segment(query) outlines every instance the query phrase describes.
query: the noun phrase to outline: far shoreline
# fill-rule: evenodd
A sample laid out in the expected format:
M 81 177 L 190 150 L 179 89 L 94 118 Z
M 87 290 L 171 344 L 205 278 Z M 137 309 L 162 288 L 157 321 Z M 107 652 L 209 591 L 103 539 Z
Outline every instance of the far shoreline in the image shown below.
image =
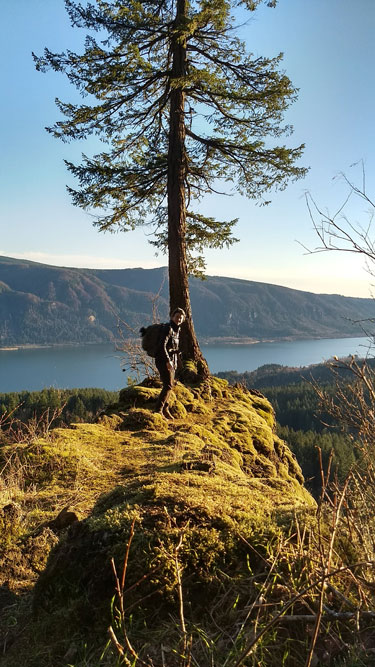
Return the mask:
M 203 337 L 198 341 L 202 346 L 239 345 L 252 345 L 262 343 L 293 342 L 296 341 L 321 340 L 355 338 L 367 338 L 369 337 L 357 334 L 342 334 L 332 333 L 329 335 L 321 336 L 303 335 L 289 336 L 270 338 L 228 337 Z M 96 345 L 113 345 L 116 351 L 121 351 L 122 342 L 113 340 L 114 341 L 76 342 L 50 343 L 24 343 L 20 344 L 16 343 L 4 346 L 0 346 L 0 352 L 3 351 L 7 352 L 11 351 L 41 349 L 49 349 L 67 347 L 84 347 Z M 128 340 L 138 341 L 136 337 Z

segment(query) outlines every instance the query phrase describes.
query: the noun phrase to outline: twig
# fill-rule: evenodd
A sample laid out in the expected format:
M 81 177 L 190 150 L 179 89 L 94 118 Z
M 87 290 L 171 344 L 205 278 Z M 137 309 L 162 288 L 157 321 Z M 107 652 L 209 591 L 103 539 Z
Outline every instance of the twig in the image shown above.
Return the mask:
M 112 626 L 109 626 L 108 631 L 111 640 L 119 654 L 120 654 L 127 665 L 131 665 L 130 661 L 127 658 L 125 654 L 124 650 L 122 646 L 118 641 Z
M 332 593 L 343 602 L 348 605 L 352 608 L 355 609 L 355 605 L 351 602 L 349 598 L 348 598 L 341 592 L 337 589 L 329 582 L 326 585 L 327 589 L 331 590 Z
M 127 649 L 134 658 L 146 667 L 149 667 L 137 654 L 130 641 L 127 634 L 125 622 L 124 595 L 124 589 L 128 564 L 128 560 L 130 548 L 134 533 L 135 518 L 134 518 L 130 529 L 130 533 L 125 554 L 121 583 L 118 577 L 115 563 L 113 557 L 111 560 L 112 569 L 115 577 L 116 587 L 115 587 L 119 603 L 121 623 L 125 644 Z M 124 646 L 119 643 L 111 625 L 108 630 L 111 640 L 114 644 L 116 649 L 125 661 L 127 665 L 131 665 L 130 661 L 127 659 Z
M 343 487 L 340 493 L 338 505 L 336 506 L 337 494 L 335 496 L 333 528 L 330 537 L 328 553 L 324 569 L 325 574 L 329 574 L 331 566 L 334 544 L 338 527 L 340 520 L 342 507 L 351 475 L 351 471 L 346 479 Z M 322 619 L 324 602 L 325 586 L 325 580 L 322 580 L 319 592 L 319 603 L 318 612 L 316 616 L 314 630 L 308 655 L 306 660 L 305 667 L 310 667 Z M 322 499 L 327 494 L 327 490 L 332 458 L 332 451 L 331 453 L 327 475 L 325 478 L 322 465 L 321 450 L 319 449 L 321 472 L 322 480 L 323 484 L 322 489 Z M 322 560 L 324 557 L 324 548 L 321 539 L 319 539 L 319 547 L 321 551 Z M 321 535 L 321 525 L 319 521 L 319 538 Z
M 370 561 L 366 560 L 346 566 L 340 567 L 329 573 L 325 574 L 308 586 L 286 603 L 282 610 L 275 615 L 263 628 L 255 637 L 253 637 L 232 667 L 242 667 L 242 663 L 251 652 L 253 647 L 256 645 L 259 640 L 270 628 L 274 626 L 290 607 L 294 605 L 296 601 L 303 597 L 309 591 L 321 583 L 329 578 L 346 571 L 350 571 L 355 568 L 367 565 L 375 565 L 375 560 Z
M 175 549 L 174 553 L 175 569 L 176 570 L 177 586 L 179 602 L 179 613 L 181 629 L 183 637 L 183 656 L 185 657 L 187 646 L 187 634 L 184 613 L 183 594 L 182 587 L 181 570 L 178 558 L 178 553 L 182 545 L 183 536 L 181 533 L 179 542 Z
M 364 611 L 358 610 L 354 612 L 336 612 L 333 610 L 331 610 L 323 605 L 324 614 L 322 615 L 323 619 L 332 620 L 349 620 L 358 616 L 358 615 L 364 618 L 375 619 L 375 611 Z M 294 615 L 285 615 L 282 617 L 282 621 L 291 622 L 298 621 L 311 622 L 315 622 L 317 615 L 315 614 L 299 614 Z
M 129 538 L 128 541 L 125 556 L 124 562 L 123 569 L 121 584 L 121 594 L 123 597 L 125 582 L 126 574 L 127 570 L 128 560 L 130 549 L 131 543 L 133 539 L 134 535 L 134 532 L 135 518 L 134 518 L 131 525 Z

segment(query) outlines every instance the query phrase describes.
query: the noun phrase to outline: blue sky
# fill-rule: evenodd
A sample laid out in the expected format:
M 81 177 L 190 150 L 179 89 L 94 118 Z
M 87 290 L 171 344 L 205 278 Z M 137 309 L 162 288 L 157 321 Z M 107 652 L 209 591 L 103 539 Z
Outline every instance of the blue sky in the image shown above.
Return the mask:
M 235 234 L 241 241 L 229 250 L 206 252 L 207 273 L 277 284 L 315 292 L 336 293 L 354 296 L 370 296 L 371 280 L 360 258 L 342 253 L 306 254 L 302 246 L 315 247 L 317 243 L 303 195 L 309 191 L 322 208 L 334 213 L 343 201 L 346 190 L 337 174 L 342 171 L 358 183 L 361 179 L 360 169 L 350 165 L 364 159 L 369 195 L 375 175 L 374 124 L 375 1 L 370 0 L 280 0 L 275 10 L 263 6 L 253 14 L 241 34 L 253 54 L 271 56 L 284 52 L 283 68 L 299 91 L 298 101 L 289 109 L 286 121 L 294 124 L 294 134 L 288 141 L 290 145 L 307 144 L 302 164 L 311 168 L 306 178 L 273 195 L 271 204 L 265 208 L 238 196 L 230 198 L 213 197 L 202 202 L 201 210 L 211 215 L 240 217 Z M 85 32 L 70 27 L 63 0 L 1 0 L 0 50 L 3 100 L 0 110 L 1 144 L 0 210 L 1 222 L 0 254 L 64 266 L 109 268 L 148 267 L 167 264 L 165 256 L 155 257 L 154 250 L 147 242 L 148 229 L 124 234 L 102 234 L 94 228 L 89 214 L 73 206 L 64 185 L 74 183 L 63 162 L 64 158 L 78 162 L 82 151 L 89 154 L 96 150 L 91 141 L 65 144 L 51 137 L 44 129 L 60 117 L 53 100 L 58 97 L 65 101 L 76 99 L 77 94 L 61 74 L 35 72 L 31 51 L 41 54 L 45 46 L 56 52 L 69 48 L 79 51 Z M 353 222 L 366 223 L 367 209 L 358 201 L 352 204 L 349 213 Z

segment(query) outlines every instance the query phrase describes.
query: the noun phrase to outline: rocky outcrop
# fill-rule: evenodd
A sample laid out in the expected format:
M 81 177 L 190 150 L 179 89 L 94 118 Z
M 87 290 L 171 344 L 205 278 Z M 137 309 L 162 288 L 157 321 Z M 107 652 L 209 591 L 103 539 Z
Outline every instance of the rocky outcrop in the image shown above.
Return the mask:
M 131 625 L 131 636 L 147 665 L 179 664 L 173 652 L 181 639 L 182 606 L 189 627 L 200 627 L 203 633 L 212 634 L 220 616 L 224 634 L 231 631 L 231 610 L 238 600 L 245 602 L 250 570 L 259 566 L 261 554 L 293 517 L 314 512 L 315 503 L 304 487 L 299 465 L 287 446 L 274 432 L 275 422 L 272 408 L 264 397 L 241 386 L 230 387 L 225 380 L 210 378 L 202 384 L 188 387 L 178 383 L 171 409 L 174 419 L 168 421 L 153 410 L 160 387 L 151 381 L 124 389 L 117 404 L 110 406 L 95 425 L 78 424 L 71 429 L 57 429 L 48 449 L 50 457 L 69 450 L 76 460 L 81 455 L 87 470 L 87 484 L 95 484 L 95 476 L 85 458 L 95 445 L 98 465 L 112 467 L 113 478 L 109 477 L 107 490 L 99 494 L 83 520 L 77 520 L 59 536 L 59 542 L 52 550 L 33 592 L 33 640 L 43 658 L 39 664 L 65 664 L 78 659 L 84 645 L 99 651 L 106 643 L 108 626 L 121 634 L 125 623 Z M 110 607 L 117 586 L 118 592 L 126 589 L 124 613 Z M 14 666 L 21 647 L 15 642 L 4 664 Z M 23 645 L 23 666 L 34 665 L 27 646 Z M 218 617 L 213 611 L 223 593 L 226 601 Z M 160 644 L 171 654 L 160 663 Z M 72 462 L 66 461 L 67 470 L 72 469 Z

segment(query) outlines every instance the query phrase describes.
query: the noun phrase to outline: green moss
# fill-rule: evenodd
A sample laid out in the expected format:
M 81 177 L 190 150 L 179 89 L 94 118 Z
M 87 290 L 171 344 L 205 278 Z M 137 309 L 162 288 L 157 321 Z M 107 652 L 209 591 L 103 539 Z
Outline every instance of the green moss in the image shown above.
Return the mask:
M 193 391 L 181 383 L 177 382 L 174 389 L 175 394 L 179 401 L 180 401 L 185 405 L 194 401 L 194 395 Z
M 142 406 L 155 402 L 160 392 L 160 388 L 151 387 L 142 385 L 132 385 L 120 391 L 119 396 L 119 404 L 122 405 L 131 406 L 135 407 L 140 405 Z
M 68 429 L 55 429 L 52 440 L 39 440 L 34 449 L 20 447 L 30 467 L 37 469 L 33 478 L 42 496 L 46 515 L 51 516 L 52 503 L 72 496 L 72 482 L 78 498 L 82 488 L 82 500 L 76 502 L 83 518 L 62 535 L 52 551 L 35 588 L 34 607 L 44 634 L 36 638 L 43 658 L 39 665 L 62 664 L 73 635 L 82 643 L 105 644 L 114 580 L 110 562 L 114 557 L 117 569 L 121 574 L 132 522 L 135 532 L 130 551 L 126 580 L 127 591 L 126 602 L 134 619 L 132 629 L 146 646 L 155 641 L 159 647 L 178 626 L 172 619 L 178 598 L 177 562 L 183 576 L 185 609 L 191 624 L 209 623 L 205 609 L 227 589 L 229 598 L 256 565 L 257 553 L 278 535 L 286 519 L 298 509 L 314 511 L 315 503 L 303 487 L 299 466 L 285 443 L 275 436 L 273 411 L 266 399 L 240 387 L 231 388 L 226 381 L 210 377 L 203 384 L 189 387 L 177 383 L 171 409 L 175 420 L 167 420 L 153 410 L 160 388 L 147 383 L 126 388 L 120 394 L 119 403 L 108 408 L 97 424 L 80 424 Z M 249 550 L 246 544 L 256 544 L 258 552 Z
M 98 423 L 104 426 L 110 430 L 116 430 L 120 429 L 123 421 L 120 415 L 116 414 L 117 413 L 113 413 L 109 416 L 107 415 L 103 415 L 98 419 Z
M 16 543 L 22 531 L 20 515 L 18 511 L 11 512 L 6 510 L 7 505 L 4 509 L 0 510 L 0 555 Z M 15 504 L 12 505 L 17 508 Z M 13 507 L 10 504 L 9 507 Z
M 170 409 L 172 414 L 175 419 L 185 419 L 187 416 L 187 411 L 183 403 L 179 400 L 175 399 L 175 400 L 171 402 Z
M 203 402 L 198 400 L 194 400 L 194 401 L 186 405 L 186 410 L 195 414 L 202 415 L 210 415 L 211 411 Z
M 120 416 L 122 419 L 121 429 L 125 430 L 132 429 L 141 429 L 162 432 L 166 432 L 168 429 L 168 425 L 164 417 L 160 413 L 151 411 L 143 408 L 131 408 L 126 412 L 120 412 Z

